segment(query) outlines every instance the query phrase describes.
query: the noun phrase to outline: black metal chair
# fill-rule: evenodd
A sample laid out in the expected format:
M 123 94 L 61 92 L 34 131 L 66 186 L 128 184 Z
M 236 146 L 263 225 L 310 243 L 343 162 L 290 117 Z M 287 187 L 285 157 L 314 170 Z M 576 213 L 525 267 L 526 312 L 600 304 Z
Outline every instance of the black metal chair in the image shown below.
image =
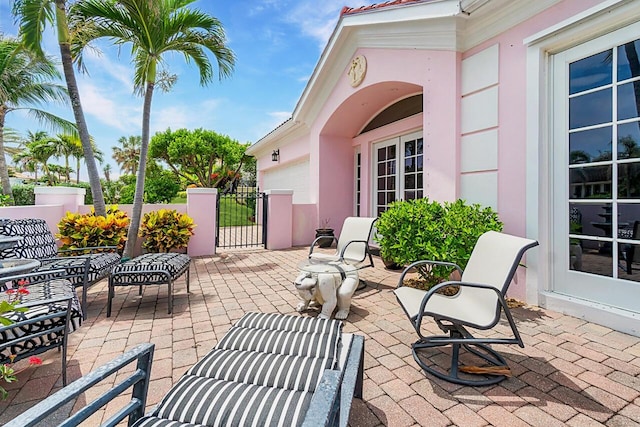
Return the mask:
M 65 278 L 69 280 L 77 287 L 82 287 L 82 309 L 85 320 L 87 309 L 87 293 L 89 286 L 107 277 L 110 273 L 113 267 L 119 264 L 121 258 L 115 246 L 93 247 L 69 250 L 59 250 L 54 236 L 45 221 L 41 219 L 19 219 L 0 221 L 0 235 L 21 237 L 19 241 L 11 248 L 0 250 L 0 258 L 22 258 L 39 260 L 41 264 L 37 271 L 42 272 L 61 269 L 65 270 Z
M 524 253 L 529 249 L 538 245 L 537 241 L 491 231 L 482 235 L 477 242 L 465 270 L 452 263 L 429 261 L 414 262 L 404 270 L 394 293 L 420 338 L 412 345 L 414 359 L 423 370 L 443 380 L 464 385 L 488 385 L 497 383 L 505 379 L 507 375 L 495 374 L 501 372 L 506 373 L 508 369 L 506 360 L 496 351 L 491 348 L 490 344 L 516 344 L 524 346 L 505 299 L 506 293 Z M 454 267 L 461 275 L 461 280 L 444 282 L 426 291 L 404 286 L 403 282 L 407 274 L 417 267 L 427 265 L 443 265 Z M 488 330 L 494 328 L 501 320 L 501 312 L 504 312 L 514 338 L 475 337 L 466 329 Z M 450 367 L 439 367 L 424 358 L 423 349 L 452 346 Z M 448 335 L 425 335 L 422 331 L 422 323 L 425 318 L 433 318 L 439 328 Z M 453 296 L 447 296 L 437 292 L 441 289 L 452 285 L 459 286 L 459 292 Z M 462 365 L 461 350 L 465 350 L 471 363 L 489 364 L 488 370 L 485 366 Z M 469 374 L 463 371 L 476 371 Z
M 58 270 L 45 273 L 25 274 L 14 276 L 3 276 L 0 280 L 4 285 L 26 281 L 25 289 L 30 292 L 26 295 L 18 295 L 19 301 L 17 307 L 27 309 L 23 311 L 12 311 L 3 315 L 13 323 L 0 326 L 0 363 L 9 363 L 40 354 L 54 348 L 62 350 L 61 360 L 63 385 L 67 383 L 66 367 L 68 334 L 78 328 L 81 324 L 82 314 L 75 290 L 70 281 L 60 278 L 64 271 Z M 0 301 L 8 299 L 8 295 L 4 292 L 0 294 Z

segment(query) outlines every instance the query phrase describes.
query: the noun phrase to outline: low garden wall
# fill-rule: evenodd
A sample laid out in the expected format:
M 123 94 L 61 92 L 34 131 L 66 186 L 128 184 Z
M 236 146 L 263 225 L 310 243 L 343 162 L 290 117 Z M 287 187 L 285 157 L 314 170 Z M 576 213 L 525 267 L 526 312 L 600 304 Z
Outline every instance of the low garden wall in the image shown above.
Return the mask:
M 217 189 L 196 188 L 187 190 L 187 204 L 144 204 L 143 213 L 161 209 L 174 209 L 181 213 L 185 213 L 192 217 L 196 225 L 194 233 L 189 242 L 187 253 L 191 256 L 205 256 L 215 254 L 216 208 Z M 27 218 L 40 218 L 46 221 L 53 233 L 58 233 L 58 224 L 66 212 L 89 213 L 92 206 L 83 204 L 86 189 L 66 187 L 37 187 L 35 191 L 35 205 L 28 206 L 0 207 L 0 218 L 18 219 Z M 131 216 L 132 205 L 118 205 L 119 209 Z

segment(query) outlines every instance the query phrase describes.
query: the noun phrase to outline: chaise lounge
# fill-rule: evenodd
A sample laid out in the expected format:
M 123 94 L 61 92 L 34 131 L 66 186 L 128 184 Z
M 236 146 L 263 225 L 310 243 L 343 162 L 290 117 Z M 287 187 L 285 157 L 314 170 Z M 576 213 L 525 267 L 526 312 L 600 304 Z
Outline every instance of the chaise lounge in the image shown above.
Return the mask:
M 130 363 L 137 361 L 137 369 L 110 390 L 67 420 L 68 425 L 77 425 L 125 390 L 133 386 L 132 399 L 104 425 L 115 425 L 129 416 L 129 426 L 146 427 L 277 425 L 286 426 L 347 425 L 353 396 L 362 397 L 364 337 L 342 333 L 342 321 L 276 314 L 246 313 L 206 356 L 187 371 L 147 416 L 142 415 L 145 406 L 153 348 L 153 344 L 144 344 L 64 388 L 12 420 L 5 427 L 27 427 L 35 425 L 56 410 L 108 376 L 118 371 Z

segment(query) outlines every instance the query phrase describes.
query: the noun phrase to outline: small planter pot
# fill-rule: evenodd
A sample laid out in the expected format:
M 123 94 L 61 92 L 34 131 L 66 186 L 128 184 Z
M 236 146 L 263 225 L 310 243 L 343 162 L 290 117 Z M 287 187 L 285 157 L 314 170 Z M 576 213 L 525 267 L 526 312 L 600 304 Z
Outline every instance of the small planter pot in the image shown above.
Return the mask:
M 403 266 L 400 265 L 391 260 L 385 258 L 381 258 L 386 269 L 391 270 L 399 270 L 403 269 Z
M 327 248 L 331 246 L 334 240 L 334 229 L 328 228 L 321 228 L 319 229 L 315 229 L 316 233 L 315 237 L 316 239 L 323 236 L 328 236 L 325 238 L 321 238 L 318 242 L 319 247 L 323 248 Z

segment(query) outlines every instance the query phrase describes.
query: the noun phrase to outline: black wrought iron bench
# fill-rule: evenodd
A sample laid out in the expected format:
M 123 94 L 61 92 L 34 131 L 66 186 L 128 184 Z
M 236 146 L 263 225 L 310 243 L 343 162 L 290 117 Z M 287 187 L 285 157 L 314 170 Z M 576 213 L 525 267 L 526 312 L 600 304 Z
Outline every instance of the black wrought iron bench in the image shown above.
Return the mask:
M 153 344 L 143 344 L 108 364 L 74 382 L 12 420 L 5 427 L 27 427 L 35 425 L 59 408 L 108 376 L 137 359 L 137 369 L 110 390 L 67 420 L 67 425 L 77 425 L 115 397 L 133 386 L 131 400 L 109 420 L 102 424 L 112 426 L 129 417 L 129 426 L 147 427 L 275 425 L 290 426 L 347 426 L 353 396 L 362 398 L 364 339 L 360 336 L 342 333 L 342 321 L 273 314 L 248 313 L 229 330 L 212 351 L 187 371 L 148 415 L 142 415 L 145 406 L 153 348 Z
M 146 253 L 116 266 L 113 270 L 109 278 L 109 289 L 108 294 L 107 317 L 111 317 L 112 300 L 115 295 L 115 287 L 120 286 L 139 286 L 139 295 L 142 295 L 142 287 L 148 285 L 161 285 L 166 284 L 168 287 L 168 313 L 172 313 L 173 301 L 172 283 L 186 272 L 186 278 L 187 294 L 189 291 L 189 285 L 190 277 L 189 268 L 191 259 L 187 254 L 171 253 Z
M 71 281 L 75 287 L 82 287 L 82 309 L 84 318 L 86 319 L 87 305 L 87 293 L 89 286 L 101 280 L 109 275 L 113 267 L 119 263 L 121 258 L 114 246 L 83 248 L 76 250 L 59 250 L 54 236 L 44 219 L 0 219 L 0 235 L 19 237 L 19 241 L 11 248 L 0 250 L 0 258 L 23 258 L 40 260 L 41 264 L 37 271 L 65 270 L 65 278 Z

